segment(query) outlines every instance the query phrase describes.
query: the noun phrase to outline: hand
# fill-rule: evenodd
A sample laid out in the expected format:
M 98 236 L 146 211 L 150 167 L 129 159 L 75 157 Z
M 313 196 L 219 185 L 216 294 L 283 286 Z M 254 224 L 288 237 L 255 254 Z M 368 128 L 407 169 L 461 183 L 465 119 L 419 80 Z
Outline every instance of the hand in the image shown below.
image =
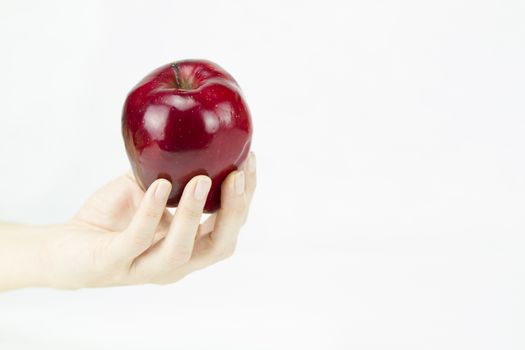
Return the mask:
M 200 225 L 204 203 L 212 182 L 207 176 L 196 176 L 185 187 L 179 206 L 172 216 L 166 209 L 166 201 L 172 186 L 167 180 L 161 179 L 154 182 L 144 194 L 131 174 L 124 175 L 109 183 L 94 194 L 84 205 L 72 220 L 63 225 L 48 228 L 50 237 L 40 255 L 48 283 L 51 287 L 70 289 L 150 283 L 163 284 L 176 282 L 188 274 L 233 255 L 239 231 L 246 219 L 256 185 L 255 156 L 251 153 L 244 167 L 230 174 L 222 184 L 221 209 Z

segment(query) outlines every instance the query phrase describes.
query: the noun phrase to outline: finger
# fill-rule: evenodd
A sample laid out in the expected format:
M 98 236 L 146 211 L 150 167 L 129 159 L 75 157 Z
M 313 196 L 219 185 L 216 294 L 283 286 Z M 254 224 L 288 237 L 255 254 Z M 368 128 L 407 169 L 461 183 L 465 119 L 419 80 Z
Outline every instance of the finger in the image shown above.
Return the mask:
M 223 183 L 221 189 L 221 209 L 217 215 L 214 230 L 210 234 L 210 238 L 220 255 L 228 255 L 235 246 L 240 228 L 243 222 L 247 205 L 245 191 L 245 171 L 235 171 L 230 174 Z
M 140 203 L 138 208 L 127 228 L 121 234 L 117 236 L 117 247 L 119 247 L 121 255 L 125 256 L 132 259 L 144 252 L 153 242 L 156 230 L 164 213 L 168 197 L 172 187 L 170 182 L 163 179 L 157 180 L 149 187 Z
M 188 261 L 191 257 L 193 250 L 194 243 L 199 227 L 200 221 L 203 211 L 204 205 L 212 183 L 210 178 L 206 176 L 196 176 L 187 184 L 185 188 L 177 209 L 174 215 L 168 232 L 164 240 L 161 244 L 161 254 L 169 266 L 182 264 Z
M 249 207 L 256 187 L 256 159 L 254 153 L 250 152 L 245 162 L 241 165 L 240 169 L 245 171 L 245 177 L 246 183 L 245 188 L 247 203 Z M 202 237 L 212 232 L 214 228 L 216 220 L 217 214 L 212 214 L 200 225 L 199 230 L 198 237 Z M 245 215 L 244 221 L 246 221 L 247 215 Z M 249 212 L 246 210 L 246 214 Z
M 235 247 L 239 231 L 242 224 L 246 208 L 245 183 L 243 171 L 235 171 L 228 175 L 221 187 L 221 208 L 215 218 L 215 225 L 212 233 L 206 234 L 198 240 L 195 254 L 188 263 L 183 266 L 184 270 L 188 273 L 203 268 L 232 255 Z
M 256 174 L 256 159 L 255 155 L 252 151 L 248 157 L 245 168 L 246 178 L 246 192 L 247 204 L 248 208 L 246 208 L 244 219 L 243 223 L 246 222 L 248 215 L 249 211 L 249 207 L 252 201 L 256 186 L 257 179 Z

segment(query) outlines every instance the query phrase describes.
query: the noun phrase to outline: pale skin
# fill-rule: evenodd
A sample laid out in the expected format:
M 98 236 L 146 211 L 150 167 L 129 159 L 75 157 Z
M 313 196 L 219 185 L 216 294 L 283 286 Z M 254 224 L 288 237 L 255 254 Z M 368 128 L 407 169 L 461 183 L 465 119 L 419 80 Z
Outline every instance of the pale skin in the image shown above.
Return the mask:
M 162 179 L 156 180 L 144 193 L 131 173 L 122 176 L 105 185 L 91 196 L 73 218 L 63 224 L 36 226 L 0 222 L 0 291 L 31 287 L 46 287 L 71 290 L 83 288 L 104 287 L 144 284 L 167 284 L 176 282 L 191 273 L 231 256 L 234 252 L 239 232 L 246 219 L 256 184 L 255 156 L 251 153 L 242 168 L 229 174 L 221 186 L 221 209 L 201 223 L 204 205 L 212 180 L 205 176 L 194 177 L 185 187 L 179 206 L 173 215 L 165 207 L 171 187 L 170 181 Z

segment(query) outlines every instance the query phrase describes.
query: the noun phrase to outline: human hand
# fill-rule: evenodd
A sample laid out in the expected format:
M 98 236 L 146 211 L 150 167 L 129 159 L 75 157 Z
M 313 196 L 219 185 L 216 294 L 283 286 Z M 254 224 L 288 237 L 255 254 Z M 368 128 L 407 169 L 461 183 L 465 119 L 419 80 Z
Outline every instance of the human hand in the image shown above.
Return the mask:
M 166 202 L 172 185 L 162 178 L 154 182 L 144 194 L 131 174 L 121 176 L 103 187 L 90 197 L 74 218 L 65 224 L 48 228 L 50 237 L 46 242 L 40 256 L 48 285 L 56 288 L 73 289 L 150 283 L 163 284 L 176 282 L 188 274 L 233 255 L 239 231 L 246 219 L 256 185 L 255 156 L 251 153 L 243 168 L 230 174 L 221 186 L 221 209 L 200 224 L 204 204 L 212 181 L 207 176 L 196 176 L 185 187 L 179 206 L 173 215 L 166 210 Z

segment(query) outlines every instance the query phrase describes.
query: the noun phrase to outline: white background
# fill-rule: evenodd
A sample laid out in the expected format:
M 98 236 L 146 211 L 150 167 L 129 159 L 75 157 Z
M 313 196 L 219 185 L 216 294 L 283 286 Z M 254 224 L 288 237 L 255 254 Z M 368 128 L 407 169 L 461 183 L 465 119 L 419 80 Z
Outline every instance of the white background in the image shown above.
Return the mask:
M 68 219 L 95 189 L 129 169 L 120 132 L 120 113 L 127 91 L 152 69 L 176 59 L 192 57 L 214 60 L 232 73 L 241 84 L 253 114 L 260 183 L 250 217 L 234 257 L 168 287 L 146 286 L 67 292 L 35 289 L 0 294 L 0 349 L 525 349 L 525 3 L 521 1 L 323 1 L 313 2 L 135 1 L 33 2 L 1 0 L 0 7 L 0 219 L 32 223 L 56 223 Z

